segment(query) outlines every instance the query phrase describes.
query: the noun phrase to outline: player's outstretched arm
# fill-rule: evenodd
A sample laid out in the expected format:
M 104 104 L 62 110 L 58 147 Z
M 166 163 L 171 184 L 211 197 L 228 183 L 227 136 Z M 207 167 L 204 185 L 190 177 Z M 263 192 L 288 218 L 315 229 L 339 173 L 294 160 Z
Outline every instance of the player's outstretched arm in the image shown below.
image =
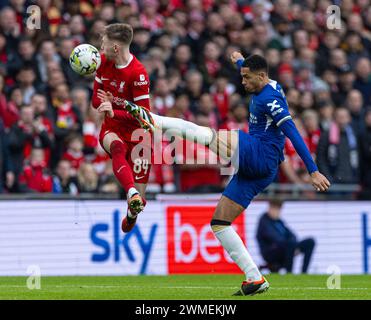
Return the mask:
M 232 63 L 237 65 L 238 69 L 240 70 L 244 61 L 244 59 L 243 55 L 239 52 L 238 51 L 234 51 L 231 55 L 231 61 Z
M 308 171 L 310 175 L 312 184 L 314 188 L 318 191 L 327 191 L 330 186 L 330 183 L 326 177 L 318 171 L 318 169 L 307 147 L 304 142 L 293 121 L 290 119 L 281 124 L 280 128 L 285 135 L 289 138 L 293 145 L 296 151 L 299 155 L 305 164 Z

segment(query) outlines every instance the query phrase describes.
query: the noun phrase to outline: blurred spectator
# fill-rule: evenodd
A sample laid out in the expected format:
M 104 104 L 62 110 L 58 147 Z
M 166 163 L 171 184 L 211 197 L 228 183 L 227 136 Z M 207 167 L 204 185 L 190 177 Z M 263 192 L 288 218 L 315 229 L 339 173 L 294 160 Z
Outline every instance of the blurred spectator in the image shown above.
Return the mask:
M 220 168 L 218 162 L 217 156 L 207 148 L 199 144 L 185 140 L 180 142 L 184 145 L 179 149 L 183 152 L 175 155 L 179 164 L 180 191 L 185 192 L 219 192 L 221 189 L 220 185 L 221 181 L 220 174 Z M 204 115 L 200 114 L 195 117 L 195 123 L 199 125 L 211 127 L 209 118 Z M 195 162 L 198 158 L 200 161 Z
M 330 102 L 328 101 L 324 101 L 319 104 L 319 106 L 320 126 L 321 130 L 324 131 L 328 131 L 333 120 L 333 117 L 335 109 L 334 105 Z
M 58 50 L 61 58 L 60 63 L 61 68 L 68 83 L 70 85 L 74 84 L 80 81 L 81 77 L 71 69 L 69 61 L 70 56 L 74 48 L 76 43 L 75 42 L 72 38 L 64 38 L 59 41 L 59 43 Z
M 246 102 L 242 100 L 240 100 L 233 104 L 230 109 L 229 115 L 225 122 L 221 125 L 220 129 L 233 130 L 241 130 L 245 132 L 248 132 L 249 128 L 248 121 L 248 112 L 246 104 Z
M 55 155 L 57 159 L 61 157 L 63 150 L 66 137 L 72 133 L 77 134 L 81 134 L 82 128 L 82 117 L 80 112 L 78 108 L 73 105 L 71 100 L 68 86 L 64 83 L 58 84 L 52 92 L 52 101 L 55 138 L 56 138 L 56 149 Z
M 302 273 L 307 273 L 315 245 L 315 242 L 313 238 L 309 238 L 298 241 L 296 236 L 281 218 L 281 213 L 282 201 L 276 199 L 270 201 L 268 211 L 261 216 L 258 226 L 256 236 L 259 246 L 261 254 L 268 265 L 268 268 L 273 272 L 277 272 L 283 267 L 288 273 L 292 272 L 294 256 L 299 254 L 303 254 L 304 258 L 301 270 Z
M 80 166 L 77 173 L 77 177 L 78 187 L 79 193 L 98 193 L 99 189 L 99 178 L 97 173 L 93 165 L 94 164 L 83 162 Z
M 20 36 L 21 32 L 21 25 L 17 22 L 17 18 L 16 13 L 13 8 L 9 7 L 4 7 L 0 12 L 0 27 L 5 37 L 7 45 L 7 49 L 10 51 L 15 51 L 17 47 L 18 41 L 18 37 Z
M 64 160 L 69 161 L 71 165 L 71 173 L 74 177 L 76 175 L 81 164 L 84 160 L 83 147 L 83 140 L 82 136 L 78 135 L 71 135 L 65 140 L 67 148 L 66 152 L 63 154 L 61 159 Z
M 307 139 L 308 146 L 309 150 L 314 158 L 315 160 L 317 148 L 319 141 L 321 132 L 320 132 L 318 115 L 315 111 L 311 110 L 307 110 L 302 113 L 303 124 L 306 131 Z
M 354 82 L 354 88 L 359 90 L 362 94 L 365 105 L 370 105 L 371 103 L 371 66 L 370 59 L 365 57 L 363 57 L 358 60 L 357 59 L 356 68 L 356 78 Z
M 365 113 L 364 121 L 365 125 L 362 130 L 360 134 L 359 142 L 360 146 L 360 159 L 361 181 L 364 189 L 362 194 L 363 198 L 368 200 L 371 199 L 371 108 L 369 107 Z
M 221 74 L 216 77 L 215 84 L 211 86 L 210 91 L 212 94 L 213 99 L 216 105 L 221 121 L 226 120 L 230 105 L 230 96 L 234 93 L 235 89 L 233 85 L 228 82 L 228 77 Z
M 148 28 L 152 32 L 156 32 L 160 30 L 163 26 L 163 17 L 159 14 L 157 13 L 158 5 L 158 1 L 156 0 L 145 0 L 141 3 L 143 4 L 142 11 L 140 15 L 140 19 L 141 25 L 142 25 L 146 28 Z
M 192 113 L 195 113 L 197 109 L 197 104 L 201 95 L 202 94 L 204 90 L 203 85 L 203 79 L 202 75 L 199 71 L 195 70 L 191 70 L 187 72 L 185 76 L 186 84 L 185 93 L 189 96 L 190 100 L 190 109 Z
M 173 107 L 174 105 L 175 100 L 173 94 L 170 92 L 167 78 L 163 77 L 156 79 L 156 81 L 155 88 L 153 94 L 153 103 L 152 105 L 155 109 L 157 113 L 161 114 L 165 114 L 167 110 Z
M 358 90 L 354 89 L 350 91 L 349 90 L 345 103 L 346 108 L 350 111 L 350 114 L 352 119 L 351 123 L 352 127 L 356 134 L 358 137 L 358 135 L 364 124 L 364 116 L 363 99 L 362 95 Z
M 1 119 L 3 123 L 4 129 L 10 128 L 19 118 L 19 112 L 18 108 L 16 104 L 10 101 L 8 101 L 4 93 L 3 92 L 4 84 L 4 80 L 3 76 L 0 75 L 0 119 Z
M 330 124 L 329 130 L 323 132 L 321 135 L 317 150 L 317 164 L 321 172 L 326 175 L 330 182 L 335 183 L 359 183 L 359 160 L 357 140 L 355 133 L 350 124 L 351 122 L 350 112 L 345 108 L 338 108 L 335 112 L 335 121 Z
M 199 67 L 203 75 L 204 80 L 207 86 L 211 86 L 222 66 L 220 59 L 221 55 L 221 51 L 220 46 L 213 42 L 209 41 L 205 45 L 203 49 L 203 55 L 200 62 Z
M 0 2 L 0 115 L 7 141 L 9 130 L 19 122 L 21 106 L 31 104 L 37 120 L 45 127 L 49 139 L 52 158 L 51 169 L 55 168 L 66 151 L 65 139 L 72 134 L 83 135 L 83 151 L 86 156 L 85 161 L 93 161 L 102 172 L 106 158 L 99 157 L 97 136 L 101 118 L 90 106 L 90 97 L 95 75 L 82 77 L 73 72 L 69 65 L 69 56 L 74 46 L 88 42 L 100 49 L 101 35 L 106 25 L 113 22 L 131 23 L 135 31 L 131 50 L 144 64 L 150 77 L 153 111 L 190 120 L 205 114 L 214 127 L 246 127 L 245 111 L 240 101 L 246 94 L 236 67 L 229 62 L 232 51 L 240 51 L 246 56 L 255 53 L 264 55 L 269 62 L 271 78 L 278 81 L 285 91 L 291 112 L 298 117 L 305 115 L 303 133 L 309 143 L 318 136 L 309 132 L 316 112 L 322 132 L 331 130 L 335 108 L 346 107 L 351 113 L 351 122 L 355 135 L 364 133 L 364 111 L 371 103 L 371 68 L 370 63 L 371 41 L 370 24 L 371 11 L 368 0 L 351 0 L 341 2 L 342 26 L 341 30 L 329 30 L 326 26 L 328 1 L 257 0 L 251 1 L 191 1 L 147 0 L 103 1 L 99 0 L 73 1 L 36 1 L 42 12 L 40 29 L 31 29 L 26 26 L 28 0 Z M 14 159 L 14 144 L 4 149 L 8 158 Z M 9 182 L 17 186 L 17 177 L 12 177 L 13 171 L 8 171 Z M 114 190 L 116 185 L 108 183 L 106 188 Z M 303 173 L 300 165 L 294 174 Z M 284 165 L 295 165 L 295 161 L 289 161 Z M 44 147 L 44 154 L 48 159 L 48 152 Z M 14 141 L 14 130 L 10 142 Z
M 23 66 L 19 71 L 16 78 L 22 93 L 23 100 L 23 104 L 30 104 L 31 100 L 31 97 L 35 94 L 37 90 L 33 84 L 36 78 L 35 72 L 31 66 Z
M 13 165 L 14 173 L 17 178 L 20 173 L 24 163 L 22 162 L 30 156 L 32 148 L 40 148 L 44 149 L 43 155 L 45 163 L 48 161 L 47 156 L 51 152 L 52 142 L 49 136 L 47 129 L 43 124 L 40 118 L 36 119 L 35 120 L 33 107 L 26 105 L 22 107 L 20 114 L 20 120 L 12 126 L 7 137 L 9 150 L 9 156 Z
M 69 161 L 65 160 L 62 160 L 58 162 L 56 169 L 56 173 L 53 177 L 53 190 L 52 188 L 53 193 L 59 194 L 66 193 L 64 194 L 76 195 L 78 194 L 77 179 L 71 175 L 71 165 Z
M 19 178 L 20 186 L 19 188 L 21 192 L 38 192 L 43 193 L 52 191 L 52 177 L 49 172 L 49 170 L 45 161 L 44 150 L 40 148 L 33 148 L 30 155 L 29 159 L 24 166 Z
M 4 192 L 4 189 L 7 189 L 8 187 L 13 185 L 15 177 L 12 168 L 12 164 L 9 160 L 9 154 L 6 136 L 4 127 L 2 122 L 0 118 L 0 193 Z
M 110 158 L 106 163 L 105 161 L 105 166 L 102 173 L 101 173 L 99 181 L 99 192 L 102 193 L 113 193 L 118 194 L 120 191 L 120 187 L 112 170 L 112 164 Z
M 61 61 L 60 57 L 57 53 L 55 44 L 52 39 L 47 40 L 49 39 L 43 41 L 40 45 L 38 50 L 38 54 L 36 56 L 38 70 L 41 78 L 41 81 L 45 83 L 46 82 L 48 81 L 48 71 L 47 66 L 49 62 L 55 62 L 59 65 L 60 61 Z

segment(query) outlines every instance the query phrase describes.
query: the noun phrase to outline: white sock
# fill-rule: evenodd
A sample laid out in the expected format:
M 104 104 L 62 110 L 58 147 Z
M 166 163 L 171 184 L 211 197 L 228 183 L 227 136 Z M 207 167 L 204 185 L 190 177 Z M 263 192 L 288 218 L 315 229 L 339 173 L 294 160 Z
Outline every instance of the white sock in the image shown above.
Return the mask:
M 138 194 L 139 194 L 139 193 L 136 188 L 132 187 L 128 190 L 127 197 L 129 200 L 133 195 Z
M 201 144 L 208 145 L 212 140 L 213 136 L 213 132 L 210 128 L 197 125 L 191 122 L 187 121 L 177 118 L 160 116 L 155 114 L 151 113 L 151 115 L 157 127 L 158 127 L 170 134 L 179 136 L 188 140 L 196 141 Z
M 262 277 L 261 273 L 248 252 L 242 240 L 236 232 L 232 226 L 228 226 L 214 233 L 224 248 L 229 254 L 233 260 L 245 274 L 247 281 L 259 281 Z

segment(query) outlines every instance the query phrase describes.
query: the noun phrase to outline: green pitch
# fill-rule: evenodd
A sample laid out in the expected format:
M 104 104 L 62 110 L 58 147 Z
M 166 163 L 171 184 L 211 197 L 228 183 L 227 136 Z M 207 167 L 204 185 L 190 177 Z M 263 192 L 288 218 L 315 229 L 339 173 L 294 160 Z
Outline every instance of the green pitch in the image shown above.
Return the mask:
M 238 288 L 243 279 L 242 275 L 178 275 L 174 276 L 156 276 L 88 277 L 41 277 L 41 290 L 29 290 L 26 285 L 26 277 L 0 277 L 0 299 L 137 299 L 141 300 L 170 299 L 182 300 L 245 299 L 269 299 L 366 299 L 371 300 L 371 276 L 362 275 L 356 276 L 341 276 L 341 289 L 328 289 L 326 284 L 328 276 L 324 275 L 270 275 L 266 277 L 271 286 L 267 293 L 262 294 L 251 297 L 235 297 L 231 296 Z

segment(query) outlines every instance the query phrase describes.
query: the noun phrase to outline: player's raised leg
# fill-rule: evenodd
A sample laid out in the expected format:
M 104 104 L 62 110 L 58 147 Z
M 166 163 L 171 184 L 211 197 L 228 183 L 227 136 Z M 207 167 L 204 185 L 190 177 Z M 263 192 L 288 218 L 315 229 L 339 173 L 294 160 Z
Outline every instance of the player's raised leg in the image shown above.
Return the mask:
M 230 131 L 224 130 L 216 131 L 211 128 L 197 125 L 189 121 L 186 121 L 182 119 L 157 115 L 134 103 L 127 101 L 125 105 L 127 110 L 141 123 L 142 127 L 152 130 L 162 130 L 168 134 L 179 136 L 187 140 L 196 141 L 200 144 L 206 145 L 219 156 L 228 162 L 237 151 L 238 143 L 238 131 Z
M 231 225 L 234 220 L 243 212 L 245 208 L 239 204 L 224 196 L 222 196 L 218 204 L 211 221 L 211 227 L 216 237 L 234 261 L 245 274 L 247 280 L 242 283 L 241 289 L 234 294 L 237 295 L 252 295 L 264 292 L 269 289 L 269 284 L 264 277 L 263 277 L 244 244 L 242 240 Z

